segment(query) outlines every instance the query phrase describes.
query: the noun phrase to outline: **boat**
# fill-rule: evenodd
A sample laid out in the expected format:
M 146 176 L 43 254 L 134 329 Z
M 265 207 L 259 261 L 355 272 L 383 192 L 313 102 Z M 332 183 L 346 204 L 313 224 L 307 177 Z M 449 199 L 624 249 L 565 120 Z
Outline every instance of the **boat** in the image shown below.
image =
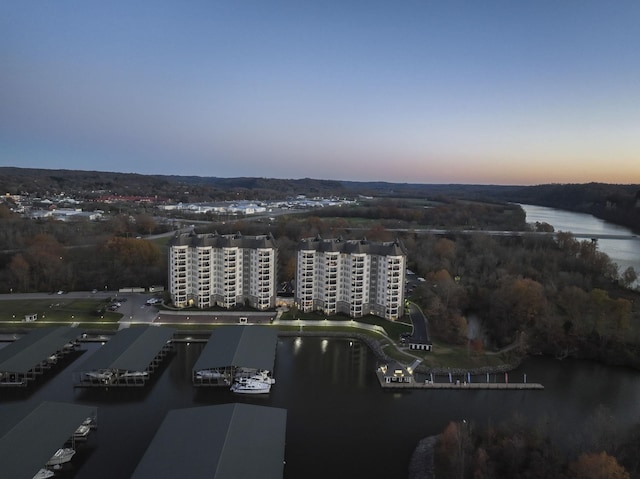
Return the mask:
M 250 376 L 241 373 L 236 375 L 235 379 L 237 382 L 241 381 L 252 380 L 265 382 L 269 384 L 275 384 L 275 379 L 269 376 L 269 371 L 265 370 L 259 370 L 255 372 Z
M 148 377 L 148 372 L 144 371 L 127 371 L 125 372 L 120 374 L 121 379 L 122 378 L 144 378 Z
M 101 382 L 108 383 L 113 381 L 115 377 L 113 372 L 109 370 L 104 371 L 96 371 L 86 372 L 85 375 L 89 380 L 93 381 L 97 381 Z
M 236 382 L 231 386 L 230 390 L 235 393 L 242 394 L 266 394 L 270 392 L 271 384 L 266 382 L 252 379 L 247 379 L 245 380 Z
M 76 451 L 71 448 L 59 448 L 56 452 L 45 465 L 50 466 L 54 466 L 63 464 L 69 462 L 72 458 Z
M 91 429 L 96 429 L 97 427 L 96 418 L 94 417 L 88 417 L 83 421 L 82 425 L 84 426 L 88 426 Z
M 41 468 L 33 477 L 33 479 L 48 479 L 54 476 L 54 472 L 48 469 L 45 468 Z
M 253 375 L 255 376 L 248 377 L 244 377 L 236 378 L 234 382 L 243 384 L 250 381 L 261 382 L 265 383 L 270 385 L 275 383 L 275 379 L 274 379 L 270 377 L 265 377 L 258 375 Z
M 200 379 L 217 379 L 224 378 L 228 377 L 228 375 L 224 373 L 222 373 L 217 370 L 200 370 L 196 372 L 196 377 Z
M 73 435 L 75 440 L 85 440 L 91 430 L 91 429 L 90 425 L 81 424 L 76 430 Z

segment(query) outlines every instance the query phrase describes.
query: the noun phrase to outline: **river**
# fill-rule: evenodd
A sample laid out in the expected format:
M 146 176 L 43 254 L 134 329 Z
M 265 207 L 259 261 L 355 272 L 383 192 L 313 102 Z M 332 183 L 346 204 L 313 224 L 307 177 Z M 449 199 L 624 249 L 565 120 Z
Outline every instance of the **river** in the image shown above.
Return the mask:
M 541 206 L 521 204 L 526 214 L 527 223 L 544 222 L 553 226 L 556 231 L 563 231 L 578 234 L 590 234 L 623 235 L 634 236 L 634 232 L 627 228 L 600 219 L 588 214 L 578 213 Z M 640 275 L 640 238 L 635 237 L 628 239 L 598 239 L 598 249 L 607 254 L 618 266 L 621 273 L 631 265 Z
M 190 380 L 191 370 L 203 347 L 203 343 L 179 344 L 175 355 L 169 357 L 149 386 L 143 390 L 127 391 L 120 390 L 96 391 L 74 390 L 71 374 L 100 344 L 83 344 L 83 354 L 58 368 L 35 388 L 13 394 L 3 389 L 0 399 L 0 414 L 9 414 L 13 405 L 26 402 L 36 404 L 46 399 L 98 406 L 99 429 L 89 437 L 88 447 L 80 449 L 72 461 L 73 469 L 56 476 L 60 479 L 123 479 L 131 475 L 168 410 L 239 401 L 288 409 L 284 478 L 406 478 L 410 457 L 420 438 L 441 432 L 449 421 L 465 419 L 479 427 L 518 415 L 535 423 L 544 423 L 568 444 L 579 436 L 586 418 L 602 403 L 620 425 L 637 422 L 640 418 L 640 376 L 637 372 L 621 368 L 609 368 L 587 361 L 562 361 L 538 358 L 527 361 L 509 375 L 512 381 L 520 380 L 526 372 L 529 381 L 544 383 L 544 391 L 491 391 L 457 390 L 393 392 L 381 389 L 374 374 L 377 362 L 370 350 L 359 342 L 336 339 L 283 337 L 278 339 L 274 375 L 276 383 L 268 397 L 237 397 L 228 391 L 194 389 Z

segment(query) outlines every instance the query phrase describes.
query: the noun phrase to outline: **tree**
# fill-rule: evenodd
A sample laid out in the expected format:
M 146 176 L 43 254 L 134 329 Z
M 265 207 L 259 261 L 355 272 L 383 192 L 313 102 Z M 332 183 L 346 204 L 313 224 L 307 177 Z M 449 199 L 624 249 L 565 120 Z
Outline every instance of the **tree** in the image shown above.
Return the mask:
M 148 235 L 152 233 L 158 225 L 152 216 L 147 214 L 140 214 L 135 217 L 135 222 L 137 227 L 137 231 Z
M 109 265 L 109 281 L 113 287 L 121 287 L 125 285 L 145 284 L 155 277 L 155 273 L 161 264 L 161 257 L 159 248 L 155 243 L 142 239 L 118 237 L 112 237 L 102 246 L 101 251 Z
M 390 232 L 385 229 L 384 225 L 378 223 L 374 223 L 369 229 L 366 234 L 367 238 L 372 241 L 392 241 L 393 236 Z
M 466 469 L 472 465 L 470 459 L 473 453 L 472 446 L 471 424 L 464 420 L 461 422 L 450 422 L 441 435 L 439 445 L 439 452 L 446 460 L 449 470 L 447 477 L 451 477 L 464 478 Z
M 637 279 L 638 278 L 637 273 L 633 267 L 629 266 L 623 273 L 621 277 L 622 284 L 626 287 L 630 287 Z
M 68 281 L 64 260 L 64 248 L 53 236 L 45 234 L 39 234 L 34 237 L 28 242 L 28 246 L 25 252 L 25 259 L 29 263 L 33 285 L 38 290 L 51 291 L 54 289 L 59 289 Z
M 0 219 L 4 219 L 9 218 L 13 215 L 11 211 L 8 207 L 3 204 L 0 204 Z
M 630 479 L 629 473 L 617 462 L 616 458 L 611 456 L 604 452 L 599 453 L 585 454 L 580 455 L 576 461 L 570 464 L 569 469 L 569 473 L 570 477 L 578 479 Z
M 29 264 L 22 254 L 18 253 L 12 257 L 9 267 L 12 274 L 16 282 L 16 286 L 15 291 L 21 291 L 23 292 L 28 291 L 30 276 L 30 266 Z
M 501 286 L 495 290 L 491 296 L 490 313 L 486 319 L 488 325 L 492 331 L 498 343 L 504 344 L 514 341 L 517 333 L 535 325 L 540 322 L 547 315 L 547 302 L 543 286 L 539 283 L 529 278 L 517 278 L 507 277 L 502 282 Z
M 434 248 L 434 252 L 439 258 L 444 259 L 452 260 L 455 256 L 456 250 L 456 242 L 446 238 L 442 238 L 437 240 Z
M 554 232 L 554 227 L 548 223 L 544 222 L 540 222 L 536 221 L 533 226 L 534 227 L 534 231 L 539 232 L 550 232 L 550 233 Z
M 538 282 L 528 278 L 522 278 L 515 281 L 511 286 L 510 293 L 513 303 L 512 313 L 516 321 L 525 324 L 531 324 L 536 318 L 544 313 L 547 301 L 544 292 L 543 286 Z

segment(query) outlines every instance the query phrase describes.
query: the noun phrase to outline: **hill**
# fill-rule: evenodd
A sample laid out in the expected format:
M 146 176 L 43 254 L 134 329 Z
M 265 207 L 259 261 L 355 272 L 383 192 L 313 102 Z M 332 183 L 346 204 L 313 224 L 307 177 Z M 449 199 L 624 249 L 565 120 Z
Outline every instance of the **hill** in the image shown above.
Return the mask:
M 552 184 L 532 186 L 433 184 L 343 181 L 339 180 L 258 178 L 252 177 L 227 178 L 194 176 L 160 175 L 72 170 L 56 170 L 9 167 L 0 167 L 0 190 L 6 193 L 44 196 L 63 194 L 81 199 L 92 199 L 107 195 L 156 197 L 167 201 L 194 202 L 247 199 L 256 200 L 269 200 L 291 198 L 299 195 L 353 197 L 358 195 L 380 197 L 436 199 L 447 197 L 452 198 L 492 202 L 511 202 L 546 206 L 589 214 L 640 232 L 640 185 L 623 185 L 596 183 L 580 184 Z

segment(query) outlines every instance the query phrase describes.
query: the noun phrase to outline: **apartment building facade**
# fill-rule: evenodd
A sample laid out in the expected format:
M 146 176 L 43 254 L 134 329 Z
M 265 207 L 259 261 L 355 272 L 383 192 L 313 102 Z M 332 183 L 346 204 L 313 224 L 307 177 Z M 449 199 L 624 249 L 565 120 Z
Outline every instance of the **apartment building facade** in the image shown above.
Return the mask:
M 275 240 L 271 235 L 243 236 L 239 233 L 233 235 L 205 234 L 192 233 L 178 233 L 171 241 L 169 251 L 169 289 L 173 305 L 180 308 L 193 306 L 203 309 L 217 306 L 229 309 L 247 304 L 255 309 L 264 310 L 275 307 L 277 279 L 276 275 L 277 257 L 277 248 Z
M 404 308 L 404 287 L 406 271 L 406 249 L 401 242 L 371 242 L 364 240 L 323 239 L 319 236 L 302 240 L 298 245 L 295 299 L 297 307 L 303 312 L 320 311 L 327 315 L 343 313 L 356 318 L 371 314 L 393 321 L 403 316 Z

